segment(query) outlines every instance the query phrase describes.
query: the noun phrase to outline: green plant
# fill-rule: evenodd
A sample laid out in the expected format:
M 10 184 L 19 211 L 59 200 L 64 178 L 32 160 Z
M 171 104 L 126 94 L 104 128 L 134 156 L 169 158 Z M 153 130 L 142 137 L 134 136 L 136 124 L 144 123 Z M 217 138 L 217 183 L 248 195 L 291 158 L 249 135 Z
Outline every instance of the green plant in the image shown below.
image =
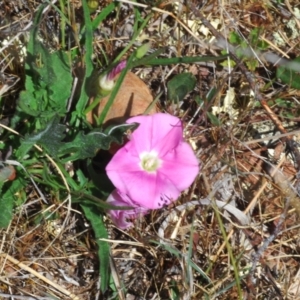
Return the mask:
M 300 74 L 298 70 L 299 68 L 300 61 L 300 57 L 298 57 L 293 60 L 287 63 L 282 65 L 277 69 L 276 74 L 277 78 L 279 78 L 283 83 L 287 84 L 293 88 L 300 90 Z
M 249 57 L 249 53 L 250 47 L 255 51 L 256 50 L 262 51 L 268 49 L 269 45 L 268 43 L 261 39 L 261 36 L 263 29 L 259 27 L 255 27 L 250 31 L 248 40 L 243 38 L 236 32 L 231 32 L 228 39 L 231 44 L 236 47 L 236 53 L 237 57 L 243 60 L 249 69 L 250 71 L 254 71 L 259 65 L 259 61 L 258 61 L 257 57 Z M 235 65 L 234 61 L 230 60 L 231 67 L 234 67 Z M 225 66 L 228 66 L 228 61 L 221 63 Z M 226 54 L 226 50 L 221 53 Z

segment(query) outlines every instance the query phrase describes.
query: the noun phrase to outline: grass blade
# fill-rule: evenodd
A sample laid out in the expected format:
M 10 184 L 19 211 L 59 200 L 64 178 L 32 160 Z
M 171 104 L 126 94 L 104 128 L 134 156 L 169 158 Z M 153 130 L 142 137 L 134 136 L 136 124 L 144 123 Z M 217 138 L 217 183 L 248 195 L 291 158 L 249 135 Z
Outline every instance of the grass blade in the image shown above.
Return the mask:
M 82 86 L 81 90 L 81 94 L 78 102 L 76 106 L 76 114 L 81 117 L 83 114 L 84 109 L 88 101 L 88 96 L 86 92 L 86 87 L 88 79 L 91 77 L 93 70 L 92 56 L 93 50 L 93 30 L 92 23 L 90 17 L 90 13 L 86 0 L 82 0 L 82 4 L 84 13 L 85 29 L 84 35 L 85 39 L 85 49 L 86 51 L 84 59 L 86 69 L 85 70 L 85 75 Z
M 108 239 L 108 236 L 106 228 L 103 222 L 103 217 L 99 216 L 99 212 L 94 206 L 90 206 L 85 204 L 81 204 L 81 206 L 84 211 L 86 217 L 90 222 L 94 232 L 97 245 L 98 245 L 98 256 L 100 263 L 100 267 L 101 291 L 103 292 L 107 289 L 109 280 L 109 244 L 106 242 L 98 239 Z
M 222 55 L 217 57 L 213 56 L 205 56 L 185 57 L 181 57 L 163 58 L 159 58 L 147 59 L 147 57 L 137 61 L 132 64 L 132 67 L 136 67 L 142 65 L 166 65 L 184 63 L 188 64 L 192 63 L 201 62 L 216 61 L 225 59 L 229 56 L 225 55 Z

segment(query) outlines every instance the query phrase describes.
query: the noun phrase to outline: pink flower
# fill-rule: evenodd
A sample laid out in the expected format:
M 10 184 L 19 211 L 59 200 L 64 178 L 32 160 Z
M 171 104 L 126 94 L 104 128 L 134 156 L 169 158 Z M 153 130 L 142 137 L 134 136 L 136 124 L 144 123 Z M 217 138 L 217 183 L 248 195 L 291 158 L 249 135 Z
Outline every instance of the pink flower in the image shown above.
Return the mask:
M 139 127 L 133 132 L 129 140 L 113 157 L 106 168 L 107 174 L 111 181 L 120 192 L 129 196 L 133 203 L 144 208 L 153 209 L 159 208 L 170 203 L 178 198 L 181 192 L 190 186 L 199 172 L 199 163 L 190 145 L 183 140 L 183 129 L 181 121 L 176 117 L 168 114 L 159 113 L 149 116 L 139 116 L 128 119 L 126 123 L 139 123 Z
M 124 60 L 120 62 L 107 74 L 107 79 L 110 80 L 114 80 L 118 74 L 120 74 L 122 70 L 126 67 L 126 62 L 127 64 L 126 60 Z
M 111 218 L 115 225 L 121 229 L 126 229 L 132 226 L 133 225 L 132 221 L 136 219 L 138 217 L 142 215 L 144 215 L 149 211 L 143 208 L 139 207 L 138 207 L 134 204 L 132 202 L 128 196 L 116 190 L 114 190 L 110 195 L 107 200 L 107 203 L 116 206 L 130 206 L 134 207 L 132 209 L 124 210 L 109 210 L 109 214 Z

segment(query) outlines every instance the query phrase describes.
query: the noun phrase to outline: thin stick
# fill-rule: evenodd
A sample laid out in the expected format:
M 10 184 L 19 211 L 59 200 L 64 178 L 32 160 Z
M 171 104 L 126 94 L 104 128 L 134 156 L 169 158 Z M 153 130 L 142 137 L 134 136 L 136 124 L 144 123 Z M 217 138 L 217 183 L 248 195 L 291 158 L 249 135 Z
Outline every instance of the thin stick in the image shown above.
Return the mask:
M 246 145 L 247 145 L 260 142 L 269 140 L 273 140 L 288 136 L 298 134 L 300 134 L 300 130 L 294 130 L 296 131 L 292 131 L 287 133 L 275 135 L 270 137 L 266 137 L 258 139 L 248 141 L 244 142 L 242 143 Z

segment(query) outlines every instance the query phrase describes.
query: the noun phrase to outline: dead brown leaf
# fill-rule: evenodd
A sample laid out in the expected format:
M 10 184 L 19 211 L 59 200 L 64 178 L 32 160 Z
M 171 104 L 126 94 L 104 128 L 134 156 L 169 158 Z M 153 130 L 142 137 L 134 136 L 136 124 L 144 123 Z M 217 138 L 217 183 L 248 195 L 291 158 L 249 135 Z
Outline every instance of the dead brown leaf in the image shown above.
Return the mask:
M 126 75 L 110 109 L 104 121 L 104 125 L 119 124 L 124 123 L 127 119 L 133 116 L 139 115 L 144 113 L 151 104 L 153 102 L 153 98 L 150 90 L 148 87 L 138 76 L 131 72 L 128 72 Z M 95 124 L 95 117 L 99 116 L 109 100 L 110 94 L 102 99 L 98 106 L 95 107 L 95 109 L 87 114 L 87 119 L 91 124 Z M 152 114 L 157 111 L 155 107 L 150 109 L 149 113 Z

